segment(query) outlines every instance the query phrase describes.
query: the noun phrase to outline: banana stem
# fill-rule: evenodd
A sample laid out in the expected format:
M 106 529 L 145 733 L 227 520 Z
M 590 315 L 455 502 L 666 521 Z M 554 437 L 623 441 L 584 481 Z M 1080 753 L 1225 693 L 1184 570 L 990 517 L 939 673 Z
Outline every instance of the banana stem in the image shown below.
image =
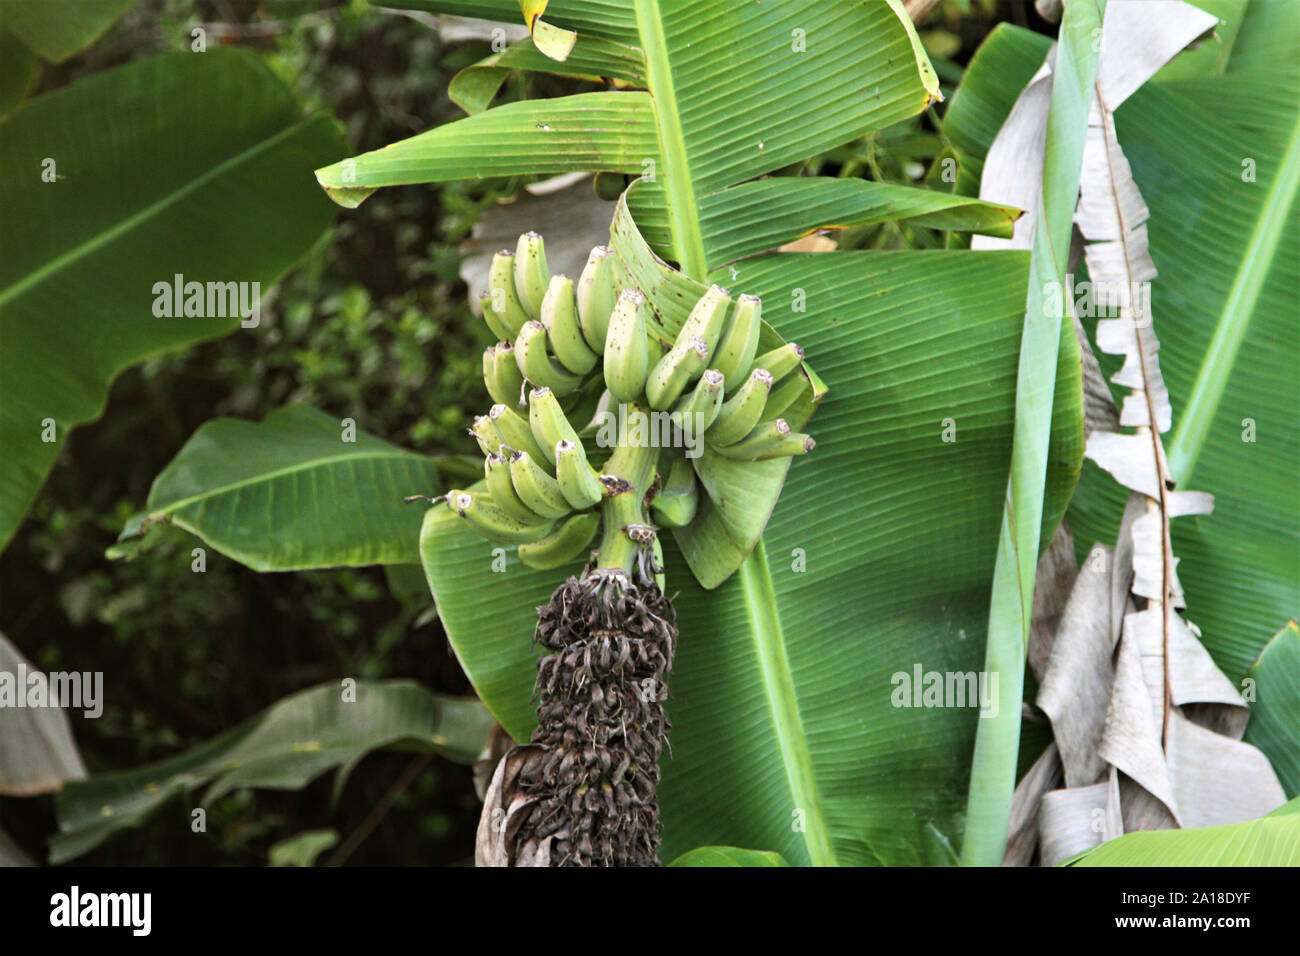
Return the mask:
M 632 575 L 641 546 L 630 538 L 624 529 L 631 524 L 644 524 L 644 518 L 641 493 L 634 489 L 629 490 L 607 497 L 602 505 L 603 533 L 597 556 L 596 567 L 605 569 L 620 568 L 628 574 Z
M 649 442 L 630 443 L 627 431 L 620 431 L 618 444 L 601 473 L 619 479 L 626 484 L 607 496 L 602 504 L 603 531 L 595 567 L 600 568 L 621 568 L 632 575 L 637 556 L 643 545 L 632 540 L 625 531 L 628 525 L 644 525 L 648 523 L 644 498 L 653 478 L 658 452 Z M 635 403 L 626 403 L 624 421 L 631 421 L 634 414 L 647 412 Z

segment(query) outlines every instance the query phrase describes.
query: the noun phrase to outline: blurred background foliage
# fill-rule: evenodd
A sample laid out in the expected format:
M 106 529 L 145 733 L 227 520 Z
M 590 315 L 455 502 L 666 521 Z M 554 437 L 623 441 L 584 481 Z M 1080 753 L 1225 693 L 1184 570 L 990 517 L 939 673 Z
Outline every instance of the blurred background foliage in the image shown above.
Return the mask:
M 357 210 L 343 212 L 302 263 L 263 299 L 262 325 L 184 352 L 156 357 L 118 377 L 101 420 L 73 432 L 32 513 L 0 559 L 0 629 L 38 666 L 47 670 L 109 671 L 104 715 L 95 721 L 73 716 L 75 733 L 91 773 L 135 767 L 203 742 L 293 691 L 342 676 L 415 678 L 439 693 L 470 692 L 425 592 L 374 568 L 259 575 L 207 549 L 205 574 L 190 570 L 198 539 L 165 524 L 137 561 L 109 561 L 103 554 L 145 500 L 152 480 L 205 420 L 223 415 L 257 420 L 287 402 L 304 401 L 372 433 L 425 454 L 470 451 L 464 424 L 490 403 L 480 379 L 480 353 L 489 335 L 473 316 L 458 272 L 459 250 L 483 210 L 522 188 L 523 181 L 486 181 L 383 189 Z M 444 43 L 433 18 L 385 10 L 358 0 L 141 0 L 90 48 L 62 64 L 43 66 L 32 96 L 137 58 L 191 47 L 193 28 L 203 26 L 208 45 L 236 44 L 256 50 L 309 107 L 334 113 L 355 153 L 373 149 L 463 115 L 445 94 L 454 72 L 492 52 L 486 39 Z M 304 858 L 327 864 L 453 864 L 470 862 L 479 806 L 469 768 L 426 755 L 376 753 L 362 761 L 334 807 L 328 777 L 302 792 L 238 792 L 208 808 L 207 834 L 191 834 L 187 809 L 178 806 L 76 861 L 85 865 L 256 864 Z M 931 180 L 943 147 L 931 112 L 808 160 L 785 173 L 853 176 L 914 184 Z M 1022 0 L 943 0 L 925 13 L 921 34 L 948 95 L 970 56 L 995 23 L 1004 19 L 1048 31 Z M 45 837 L 55 830 L 51 798 L 0 800 L 0 825 L 37 861 L 46 858 Z M 932 230 L 891 223 L 835 236 L 843 248 L 931 248 L 943 242 Z M 540 74 L 513 74 L 499 100 L 556 95 L 564 81 Z M 322 831 L 343 835 L 337 846 Z

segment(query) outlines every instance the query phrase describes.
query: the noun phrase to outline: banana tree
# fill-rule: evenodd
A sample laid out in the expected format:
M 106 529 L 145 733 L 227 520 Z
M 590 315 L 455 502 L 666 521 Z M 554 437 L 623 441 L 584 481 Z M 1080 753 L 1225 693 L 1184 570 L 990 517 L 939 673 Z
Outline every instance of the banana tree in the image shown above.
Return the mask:
M 765 320 L 758 347 L 766 354 L 796 340 L 816 370 L 802 366 L 787 425 L 815 430 L 817 451 L 791 468 L 789 457 L 717 466 L 708 450 L 693 467 L 701 488 L 695 514 L 667 540 L 656 535 L 640 491 L 627 517 L 607 516 L 596 565 L 615 552 L 624 571 L 639 560 L 648 602 L 662 600 L 653 573 L 664 570 L 680 635 L 667 710 L 674 733 L 658 791 L 641 795 L 662 810 L 664 856 L 719 843 L 775 852 L 794 863 L 948 863 L 957 858 L 975 711 L 897 706 L 893 677 L 903 671 L 978 671 L 1013 415 L 1016 360 L 1026 292 L 1026 256 L 962 251 L 792 254 L 773 250 L 804 234 L 897 216 L 933 226 L 1008 234 L 1016 209 L 858 180 L 807 179 L 774 174 L 807 156 L 922 111 L 939 97 L 939 86 L 900 3 L 887 2 L 757 6 L 727 0 L 661 5 L 654 1 L 522 3 L 535 50 L 505 51 L 457 83 L 476 115 L 317 171 L 322 186 L 342 205 L 355 205 L 380 186 L 508 174 L 592 171 L 637 176 L 615 208 L 610 238 L 622 308 L 634 323 L 640 302 L 650 348 L 680 354 L 682 328 L 694 329 L 712 285 L 762 299 Z M 531 701 L 538 662 L 526 638 L 536 630 L 549 649 L 555 585 L 584 561 L 541 570 L 526 565 L 529 546 L 506 549 L 477 535 L 472 522 L 482 489 L 458 489 L 426 515 L 419 550 L 448 635 L 481 698 L 515 740 L 527 740 L 539 723 Z M 1050 536 L 1076 480 L 1083 443 L 1078 347 L 1069 329 L 1060 342 L 1042 512 Z M 612 78 L 611 90 L 486 108 L 497 71 L 512 67 Z M 406 2 L 402 7 L 512 19 L 519 13 L 511 2 Z M 546 297 L 530 266 L 509 270 L 518 297 Z M 498 332 L 510 289 L 504 281 L 486 302 L 485 319 Z M 632 487 L 667 489 L 672 470 L 641 467 Z M 648 561 L 618 535 L 645 526 Z M 487 420 L 503 435 L 516 413 L 507 407 Z M 608 386 L 612 353 L 607 342 L 600 369 Z

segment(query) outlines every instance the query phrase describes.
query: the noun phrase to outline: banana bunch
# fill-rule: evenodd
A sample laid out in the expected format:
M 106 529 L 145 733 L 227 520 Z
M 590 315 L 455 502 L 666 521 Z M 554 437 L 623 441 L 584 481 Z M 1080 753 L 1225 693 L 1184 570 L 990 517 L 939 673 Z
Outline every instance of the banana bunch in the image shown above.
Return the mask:
M 676 449 L 655 448 L 638 456 L 619 444 L 598 470 L 587 457 L 596 453 L 588 423 L 597 407 L 618 404 L 667 417 L 680 434 L 702 436 L 704 454 L 740 461 L 759 461 L 805 454 L 815 447 L 811 436 L 794 432 L 781 416 L 800 395 L 806 382 L 797 372 L 804 350 L 792 343 L 758 355 L 762 302 L 747 294 L 734 300 L 726 290 L 714 285 L 698 300 L 671 345 L 652 328 L 646 296 L 631 285 L 615 254 L 605 246 L 593 249 L 578 281 L 549 273 L 542 236 L 530 232 L 520 237 L 515 250 L 496 253 L 491 264 L 488 289 L 480 298 L 484 321 L 499 341 L 483 353 L 483 377 L 495 405 L 469 428 L 484 454 L 484 481 L 478 490 L 451 490 L 442 498 L 481 535 L 495 542 L 517 545 L 522 562 L 546 570 L 570 563 L 589 550 L 602 525 L 618 520 L 620 531 L 661 564 L 655 526 L 682 527 L 694 520 L 700 491 L 692 460 Z M 648 461 L 649 481 L 632 480 L 635 460 Z M 631 511 L 627 500 L 633 487 L 639 492 Z M 616 495 L 623 498 L 617 511 L 609 504 Z

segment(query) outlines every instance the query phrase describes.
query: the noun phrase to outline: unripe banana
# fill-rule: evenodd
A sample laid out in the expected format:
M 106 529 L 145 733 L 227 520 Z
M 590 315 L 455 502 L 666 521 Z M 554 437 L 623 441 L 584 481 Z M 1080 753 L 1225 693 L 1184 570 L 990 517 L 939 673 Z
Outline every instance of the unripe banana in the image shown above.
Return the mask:
M 508 327 L 492 307 L 490 292 L 485 291 L 479 295 L 479 303 L 484 320 L 494 337 L 499 341 L 512 339 L 514 333 L 510 331 Z
M 560 440 L 555 444 L 556 478 L 564 498 L 574 509 L 585 510 L 593 507 L 601 501 L 604 495 L 604 486 L 589 463 L 582 445 L 574 441 Z
M 714 423 L 722 406 L 724 398 L 724 379 L 722 373 L 714 368 L 705 371 L 691 393 L 680 400 L 673 412 L 673 423 L 680 428 L 687 422 L 694 422 L 694 434 L 701 434 Z M 689 416 L 700 416 L 693 419 Z
M 524 324 L 515 342 L 515 356 L 518 367 L 524 378 L 534 385 L 550 388 L 560 396 L 567 395 L 580 385 L 581 377 L 571 373 L 554 361 L 547 352 L 547 337 L 545 328 L 540 321 L 529 321 Z
M 787 344 L 756 357 L 753 363 L 753 367 L 765 369 L 770 372 L 774 383 L 779 381 L 796 368 L 804 360 L 804 350 L 798 345 L 794 343 Z
M 501 337 L 504 341 L 512 340 L 529 317 L 525 311 L 516 289 L 514 278 L 515 254 L 507 250 L 502 250 L 494 255 L 489 272 L 489 290 L 490 304 L 496 317 L 500 320 L 508 334 Z
M 498 543 L 515 544 L 537 541 L 549 534 L 554 525 L 554 520 L 543 520 L 538 523 L 528 523 L 517 520 L 493 502 L 489 495 L 453 489 L 444 496 L 449 505 L 480 535 Z
M 756 368 L 732 398 L 723 403 L 716 419 L 706 434 L 707 441 L 714 447 L 727 445 L 743 440 L 761 419 L 763 409 L 772 386 L 772 375 L 764 368 Z
M 764 408 L 763 415 L 763 420 L 772 420 L 783 415 L 800 396 L 808 385 L 804 376 L 798 375 L 788 378 L 773 389 Z
M 646 397 L 651 407 L 657 410 L 667 409 L 677 402 L 683 391 L 705 368 L 709 355 L 708 346 L 704 338 L 698 336 L 683 340 L 679 338 L 677 343 L 653 368 L 648 374 L 645 386 Z
M 806 454 L 816 446 L 812 436 L 800 433 L 793 433 L 784 419 L 778 418 L 773 421 L 765 422 L 757 426 L 741 441 L 728 446 L 714 448 L 715 452 L 724 458 L 755 461 Z
M 678 458 L 673 462 L 666 481 L 651 501 L 651 509 L 661 525 L 671 527 L 683 527 L 693 520 L 698 504 L 698 487 L 692 465 L 686 458 Z
M 520 521 L 529 524 L 541 522 L 545 519 L 522 502 L 514 488 L 508 462 L 502 455 L 494 452 L 485 458 L 485 477 L 487 489 L 493 503 Z
M 598 355 L 603 353 L 611 313 L 616 303 L 617 293 L 615 278 L 616 257 L 610 248 L 598 245 L 592 251 L 575 288 L 577 306 L 582 332 L 587 345 Z
M 533 543 L 520 545 L 518 549 L 519 558 L 525 564 L 537 570 L 551 570 L 575 561 L 587 551 L 601 523 L 598 511 L 575 515 L 560 523 L 558 527 L 547 536 Z
M 561 490 L 557 479 L 546 473 L 536 459 L 526 451 L 514 451 L 509 458 L 509 466 L 513 485 L 518 496 L 527 507 L 546 518 L 559 518 L 573 511 Z
M 555 275 L 551 280 L 541 304 L 541 321 L 547 332 L 549 343 L 560 363 L 569 371 L 578 375 L 585 375 L 593 369 L 599 357 L 587 346 L 580 326 L 572 281 L 563 275 Z
M 512 451 L 525 451 L 539 460 L 546 459 L 543 450 L 533 436 L 529 422 L 520 414 L 504 404 L 496 404 L 490 410 L 489 417 L 497 432 L 497 439 L 488 451 L 496 451 L 499 445 L 504 444 Z
M 487 416 L 476 416 L 473 421 L 473 425 L 469 428 L 469 432 L 477 441 L 484 455 L 491 454 L 501 442 L 501 438 L 491 419 Z
M 761 328 L 761 301 L 757 296 L 741 295 L 737 299 L 730 322 L 721 338 L 712 365 L 724 374 L 726 391 L 730 391 L 742 383 L 753 366 Z
M 514 263 L 514 283 L 521 303 L 529 318 L 535 320 L 540 319 L 542 303 L 550 281 L 550 277 L 545 254 L 543 237 L 531 231 L 520 236 L 516 248 Z
M 549 464 L 555 464 L 555 444 L 563 439 L 575 443 L 579 441 L 577 433 L 568 420 L 558 400 L 552 391 L 546 388 L 534 388 L 529 395 L 529 422 L 532 433 Z
M 484 355 L 484 379 L 489 393 L 495 402 L 517 408 L 523 401 L 523 378 L 516 363 L 513 344 L 507 341 L 488 348 Z
M 627 289 L 620 296 L 611 314 L 604 349 L 604 375 L 607 387 L 615 399 L 625 402 L 633 401 L 642 394 L 649 369 L 649 346 L 647 337 L 644 294 L 634 289 Z
M 675 345 L 697 337 L 704 339 L 710 353 L 717 347 L 731 302 L 730 292 L 714 284 L 699 299 L 683 324 L 675 341 Z

